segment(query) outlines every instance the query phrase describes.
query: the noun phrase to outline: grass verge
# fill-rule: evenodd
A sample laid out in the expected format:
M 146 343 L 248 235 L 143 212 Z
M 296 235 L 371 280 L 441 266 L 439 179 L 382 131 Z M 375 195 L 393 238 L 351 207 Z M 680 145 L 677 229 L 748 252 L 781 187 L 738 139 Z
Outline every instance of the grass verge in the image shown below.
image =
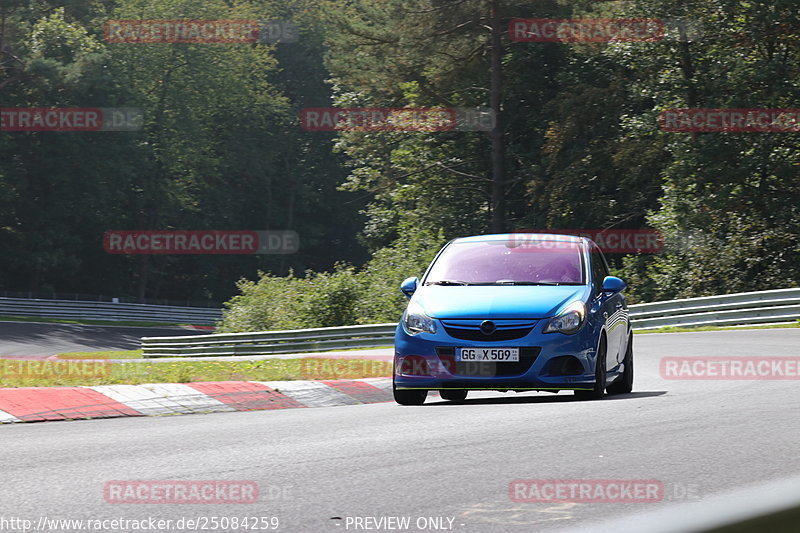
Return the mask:
M 392 363 L 377 360 L 334 359 L 312 358 L 308 359 L 276 359 L 252 361 L 180 361 L 172 363 L 131 362 L 113 364 L 107 361 L 63 360 L 18 360 L 0 359 L 0 387 L 31 387 L 86 386 L 118 384 L 167 383 L 183 383 L 203 381 L 277 381 L 354 379 L 391 376 Z
M 65 360 L 78 359 L 76 360 L 85 359 L 143 359 L 142 350 L 129 350 L 127 351 L 108 351 L 86 352 L 74 352 L 58 354 L 56 358 Z
M 183 383 L 203 381 L 277 381 L 355 379 L 391 376 L 391 362 L 375 360 L 347 359 L 328 359 L 321 353 L 319 357 L 302 359 L 272 359 L 252 361 L 198 361 L 110 363 L 105 361 L 95 362 L 86 359 L 137 359 L 142 357 L 141 350 L 125 351 L 81 352 L 60 354 L 56 361 L 27 360 L 23 361 L 0 359 L 0 387 L 29 387 L 84 386 L 118 384 L 165 383 Z M 637 334 L 755 329 L 800 328 L 800 320 L 796 323 L 739 327 L 670 327 L 644 331 L 636 331 Z
M 140 348 L 140 350 L 116 351 L 80 352 L 63 353 L 56 356 L 59 359 L 144 359 L 143 352 Z M 391 344 L 386 346 L 365 348 L 349 348 L 345 350 L 340 349 L 317 352 L 320 357 L 327 353 L 339 352 L 344 351 L 351 352 L 371 350 L 382 350 L 380 349 L 390 350 L 394 348 Z

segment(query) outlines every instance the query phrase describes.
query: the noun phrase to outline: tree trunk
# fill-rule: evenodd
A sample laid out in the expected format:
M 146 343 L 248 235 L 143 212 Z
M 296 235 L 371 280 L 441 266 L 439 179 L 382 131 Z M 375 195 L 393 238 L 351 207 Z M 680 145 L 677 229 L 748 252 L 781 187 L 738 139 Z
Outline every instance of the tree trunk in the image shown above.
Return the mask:
M 506 216 L 504 166 L 503 125 L 501 110 L 502 96 L 502 23 L 500 15 L 500 0 L 490 0 L 491 49 L 490 100 L 490 106 L 494 115 L 494 126 L 490 133 L 491 143 L 492 176 L 491 193 L 491 233 L 503 233 L 506 228 Z

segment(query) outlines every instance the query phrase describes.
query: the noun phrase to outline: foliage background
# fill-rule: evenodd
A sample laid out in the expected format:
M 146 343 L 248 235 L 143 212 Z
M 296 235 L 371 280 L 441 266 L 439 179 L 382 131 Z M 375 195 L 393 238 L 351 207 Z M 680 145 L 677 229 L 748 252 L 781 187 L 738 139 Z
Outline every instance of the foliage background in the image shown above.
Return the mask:
M 304 132 L 296 121 L 301 108 L 335 106 L 488 106 L 491 42 L 487 27 L 490 4 L 497 1 L 502 18 L 648 17 L 671 21 L 669 38 L 655 42 L 607 43 L 513 43 L 504 34 L 501 45 L 504 218 L 507 229 L 657 228 L 668 242 L 661 255 L 610 256 L 614 271 L 629 281 L 634 302 L 794 286 L 800 279 L 800 133 L 667 133 L 658 129 L 658 113 L 667 108 L 793 108 L 800 99 L 800 15 L 795 0 L 633 0 L 627 1 L 551 0 L 6 0 L 0 3 L 0 93 L 3 107 L 143 107 L 147 118 L 143 131 L 81 134 L 0 131 L 0 290 L 71 292 L 229 302 L 224 327 L 228 331 L 395 321 L 404 303 L 396 285 L 405 277 L 420 274 L 439 246 L 448 239 L 489 231 L 492 174 L 490 140 L 485 132 Z M 301 235 L 301 252 L 288 256 L 110 256 L 102 250 L 102 233 L 109 229 L 293 229 Z M 300 30 L 298 42 L 273 45 L 109 44 L 103 40 L 103 21 L 116 18 L 245 18 L 292 20 Z

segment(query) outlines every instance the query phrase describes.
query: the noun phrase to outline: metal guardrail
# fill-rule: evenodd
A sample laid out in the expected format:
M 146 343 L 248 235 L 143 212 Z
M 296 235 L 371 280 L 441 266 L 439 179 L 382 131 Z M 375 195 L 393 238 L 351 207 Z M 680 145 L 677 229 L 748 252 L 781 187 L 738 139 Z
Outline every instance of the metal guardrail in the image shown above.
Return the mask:
M 800 319 L 800 288 L 774 290 L 675 300 L 634 305 L 630 305 L 631 321 L 634 329 L 649 329 L 673 326 L 719 326 L 785 322 L 793 322 Z
M 396 323 L 381 324 L 248 333 L 237 333 L 172 337 L 154 337 L 142 339 L 143 352 L 144 358 L 185 356 L 189 357 L 275 354 L 308 352 L 369 347 L 385 346 L 393 343 Z
M 258 355 L 311 352 L 355 348 L 387 346 L 392 344 L 396 323 L 248 333 L 238 333 L 195 336 L 142 338 L 144 357 Z M 800 288 L 787 289 L 668 301 L 634 305 L 630 306 L 631 319 L 634 329 L 650 329 L 668 326 L 733 325 L 772 322 L 792 322 L 800 318 Z
M 0 316 L 10 316 L 90 320 L 159 322 L 173 324 L 213 325 L 223 317 L 220 309 L 124 303 L 81 301 L 0 298 Z
M 59 300 L 93 302 L 126 303 L 182 307 L 194 307 L 216 309 L 222 308 L 222 303 L 205 300 L 176 300 L 161 298 L 142 298 L 127 296 L 119 296 L 115 297 L 101 294 L 92 294 L 69 292 L 59 292 L 49 291 L 45 292 L 0 290 L 0 298 L 11 298 L 33 300 Z

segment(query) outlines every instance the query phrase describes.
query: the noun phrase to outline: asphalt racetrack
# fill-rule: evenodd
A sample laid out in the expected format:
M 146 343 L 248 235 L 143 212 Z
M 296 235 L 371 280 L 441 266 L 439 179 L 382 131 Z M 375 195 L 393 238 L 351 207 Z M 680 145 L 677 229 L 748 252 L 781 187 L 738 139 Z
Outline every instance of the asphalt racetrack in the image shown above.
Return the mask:
M 141 337 L 172 336 L 201 334 L 203 331 L 191 331 L 177 327 L 138 327 L 116 326 L 97 326 L 62 324 L 27 322 L 0 322 L 0 356 L 49 356 L 61 353 L 74 352 L 135 350 L 141 348 Z
M 28 519 L 160 519 L 176 521 L 214 517 L 278 517 L 280 532 L 390 531 L 388 517 L 410 517 L 408 531 L 519 532 L 570 531 L 678 502 L 692 505 L 729 490 L 796 475 L 800 470 L 800 394 L 797 380 L 670 380 L 661 378 L 658 364 L 663 356 L 751 356 L 798 357 L 800 328 L 635 335 L 636 377 L 633 394 L 589 402 L 573 401 L 571 393 L 472 393 L 463 405 L 431 399 L 421 407 L 402 407 L 392 403 L 321 408 L 6 425 L 0 428 L 0 458 L 4 467 L 0 487 L 0 516 Z M 107 503 L 103 486 L 114 480 L 243 480 L 258 483 L 259 502 L 251 504 L 135 504 Z M 657 480 L 664 485 L 663 501 L 630 503 L 514 502 L 509 493 L 510 482 L 520 479 L 553 480 Z M 53 351 L 53 340 L 42 351 Z

